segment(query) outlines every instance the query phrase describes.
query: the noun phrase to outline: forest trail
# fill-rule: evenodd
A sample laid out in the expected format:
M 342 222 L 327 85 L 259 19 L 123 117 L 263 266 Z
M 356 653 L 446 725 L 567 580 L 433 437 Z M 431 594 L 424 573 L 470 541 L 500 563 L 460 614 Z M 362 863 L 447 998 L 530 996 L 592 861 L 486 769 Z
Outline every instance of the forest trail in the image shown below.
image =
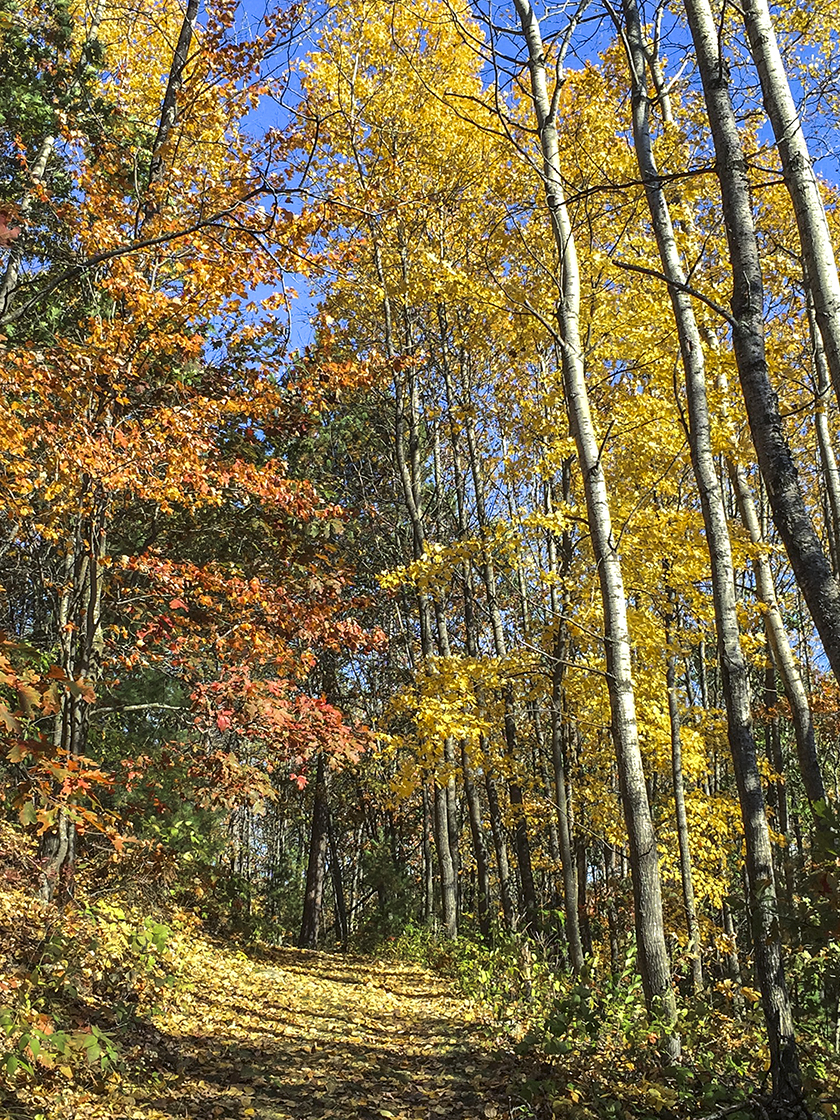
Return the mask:
M 191 954 L 188 983 L 167 1008 L 134 1034 L 126 1055 L 131 1075 L 113 1075 L 97 1094 L 68 1089 L 61 1098 L 37 1102 L 50 1120 L 91 1120 L 114 1116 L 124 1120 L 465 1120 L 485 1120 L 532 1116 L 530 1109 L 512 1106 L 508 1086 L 516 1074 L 516 1062 L 493 1051 L 481 1031 L 472 1005 L 431 972 L 410 964 L 288 949 L 270 950 L 257 956 L 199 941 Z

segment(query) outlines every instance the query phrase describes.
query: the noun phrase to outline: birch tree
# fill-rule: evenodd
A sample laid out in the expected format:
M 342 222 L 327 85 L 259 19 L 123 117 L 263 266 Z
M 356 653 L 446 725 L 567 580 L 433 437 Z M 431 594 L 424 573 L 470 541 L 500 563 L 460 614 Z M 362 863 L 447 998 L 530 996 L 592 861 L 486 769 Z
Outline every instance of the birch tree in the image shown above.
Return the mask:
M 561 269 L 557 318 L 566 402 L 584 484 L 589 527 L 599 572 L 603 605 L 608 684 L 625 819 L 629 839 L 636 910 L 635 918 L 641 972 L 648 1005 L 673 1025 L 676 1020 L 676 1005 L 672 985 L 663 922 L 659 864 L 638 739 L 624 584 L 620 558 L 612 528 L 608 496 L 599 445 L 591 415 L 579 329 L 580 307 L 579 276 L 574 235 L 565 201 L 558 146 L 556 117 L 560 85 L 550 95 L 547 76 L 548 63 L 538 20 L 529 0 L 514 0 L 527 49 L 532 95 L 542 156 L 546 202 Z M 675 1056 L 679 1051 L 678 1037 L 672 1034 L 669 1045 Z

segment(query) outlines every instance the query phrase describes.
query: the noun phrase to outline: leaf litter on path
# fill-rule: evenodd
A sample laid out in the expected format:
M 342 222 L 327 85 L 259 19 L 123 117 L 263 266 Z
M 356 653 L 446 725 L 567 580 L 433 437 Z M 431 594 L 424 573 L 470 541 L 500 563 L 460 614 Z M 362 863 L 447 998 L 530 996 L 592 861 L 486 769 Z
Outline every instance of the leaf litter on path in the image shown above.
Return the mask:
M 263 950 L 251 955 L 197 939 L 188 948 L 187 983 L 171 1006 L 127 1039 L 127 1073 L 106 1078 L 97 1093 L 80 1093 L 70 1087 L 37 1103 L 48 1120 L 251 1120 L 505 1120 L 532 1115 L 520 1105 L 511 1112 L 517 1062 L 490 1049 L 471 1003 L 453 993 L 444 981 L 416 965 L 288 949 Z

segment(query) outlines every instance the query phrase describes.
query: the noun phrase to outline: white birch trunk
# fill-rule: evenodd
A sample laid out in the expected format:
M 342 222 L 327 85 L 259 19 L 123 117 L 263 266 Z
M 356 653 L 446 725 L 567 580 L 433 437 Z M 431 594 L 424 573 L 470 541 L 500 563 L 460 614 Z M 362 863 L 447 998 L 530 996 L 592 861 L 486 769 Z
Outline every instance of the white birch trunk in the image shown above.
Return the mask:
M 612 530 L 608 494 L 597 437 L 590 410 L 579 330 L 580 300 L 579 270 L 573 233 L 563 191 L 556 123 L 556 108 L 548 94 L 545 56 L 539 24 L 529 0 L 515 0 L 515 6 L 527 45 L 532 94 L 539 130 L 546 198 L 562 271 L 562 293 L 557 309 L 567 410 L 582 472 L 589 525 L 600 581 L 604 615 L 607 676 L 623 806 L 631 855 L 636 931 L 641 975 L 648 1006 L 674 1025 L 676 1009 L 663 923 L 659 861 L 639 745 L 626 604 L 621 564 Z M 678 1056 L 679 1040 L 673 1033 L 667 1043 L 672 1056 Z
M 696 54 L 714 143 L 733 277 L 732 317 L 733 345 L 753 437 L 777 522 L 801 585 L 815 573 L 803 570 L 801 545 L 817 550 L 810 563 L 827 565 L 800 493 L 796 473 L 781 428 L 778 406 L 769 383 L 764 346 L 763 309 L 763 284 L 744 156 L 728 88 L 728 72 L 708 0 L 684 0 Z M 751 732 L 735 743 L 730 725 L 730 740 L 746 840 L 746 859 L 756 976 L 761 992 L 770 1052 L 774 1102 L 798 1104 L 801 1099 L 801 1077 L 790 1002 L 786 988 L 771 846 L 762 789 Z M 840 668 L 840 631 L 831 625 L 823 638 L 833 667 Z M 725 684 L 734 667 L 727 656 L 721 656 L 721 673 Z M 829 582 L 829 593 L 838 594 L 829 570 L 817 574 Z
M 772 126 L 795 216 L 818 324 L 835 393 L 840 401 L 840 281 L 824 205 L 798 111 L 795 104 L 777 42 L 767 0 L 744 0 L 743 15 L 751 52 L 759 74 L 765 108 Z

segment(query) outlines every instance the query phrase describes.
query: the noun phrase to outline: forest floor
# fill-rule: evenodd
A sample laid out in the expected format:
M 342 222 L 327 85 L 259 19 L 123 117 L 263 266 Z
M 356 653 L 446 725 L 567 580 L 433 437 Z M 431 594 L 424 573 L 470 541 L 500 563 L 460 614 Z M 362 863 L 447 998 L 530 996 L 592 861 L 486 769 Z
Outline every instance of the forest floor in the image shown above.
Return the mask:
M 192 943 L 178 986 L 166 1008 L 122 1031 L 123 1066 L 84 1083 L 51 1070 L 38 1084 L 20 1085 L 0 1113 L 3 1120 L 240 1120 L 515 1120 L 535 1116 L 517 1094 L 523 1062 L 494 1048 L 475 1008 L 437 975 L 410 964 L 288 949 L 243 952 L 201 938 Z

